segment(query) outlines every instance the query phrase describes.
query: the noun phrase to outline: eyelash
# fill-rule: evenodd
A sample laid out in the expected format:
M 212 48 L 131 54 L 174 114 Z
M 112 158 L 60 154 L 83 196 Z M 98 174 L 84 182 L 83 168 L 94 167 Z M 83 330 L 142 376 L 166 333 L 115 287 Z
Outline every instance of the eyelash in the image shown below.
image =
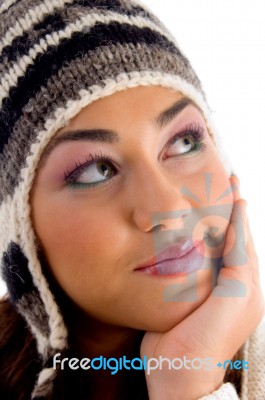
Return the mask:
M 66 184 L 67 185 L 73 188 L 77 187 L 81 189 L 84 188 L 93 188 L 100 184 L 96 182 L 92 182 L 88 184 L 84 183 L 78 183 L 75 181 L 86 168 L 92 164 L 100 162 L 112 164 L 112 168 L 117 172 L 117 169 L 114 164 L 115 164 L 114 161 L 111 156 L 108 156 L 104 155 L 100 152 L 101 153 L 95 154 L 90 153 L 88 157 L 87 156 L 85 162 L 82 162 L 78 160 L 75 164 L 75 168 L 70 171 L 68 170 L 67 169 L 64 173 L 64 180 Z
M 190 136 L 193 140 L 194 144 L 198 146 L 195 150 L 190 150 L 190 152 L 201 150 L 204 151 L 207 146 L 202 142 L 205 136 L 203 127 L 202 126 L 198 124 L 193 123 L 186 126 L 186 127 L 171 138 L 168 143 L 168 146 L 172 145 L 178 140 L 186 136 Z M 187 157 L 187 153 L 182 156 Z M 180 156 L 177 157 L 181 157 L 181 154 Z
M 76 180 L 85 169 L 89 166 L 95 163 L 101 162 L 111 164 L 114 171 L 114 176 L 118 169 L 115 167 L 115 163 L 111 156 L 104 155 L 100 152 L 101 153 L 95 154 L 90 153 L 86 158 L 85 162 L 79 160 L 75 163 L 75 167 L 71 171 L 67 170 L 64 173 L 64 180 L 67 186 L 74 189 L 76 188 L 83 189 L 87 188 L 92 189 L 99 185 L 104 183 L 103 182 L 99 183 L 95 182 L 87 183 L 77 183 Z M 194 142 L 195 149 L 190 150 L 188 153 L 183 155 L 183 157 L 187 157 L 187 155 L 191 153 L 200 151 L 201 152 L 205 150 L 207 146 L 202 142 L 205 136 L 203 127 L 198 124 L 189 124 L 182 130 L 173 136 L 168 142 L 167 147 L 169 147 L 175 143 L 178 140 L 186 136 L 190 136 Z M 104 182 L 105 184 L 111 179 L 109 179 Z M 181 155 L 175 157 L 181 158 Z

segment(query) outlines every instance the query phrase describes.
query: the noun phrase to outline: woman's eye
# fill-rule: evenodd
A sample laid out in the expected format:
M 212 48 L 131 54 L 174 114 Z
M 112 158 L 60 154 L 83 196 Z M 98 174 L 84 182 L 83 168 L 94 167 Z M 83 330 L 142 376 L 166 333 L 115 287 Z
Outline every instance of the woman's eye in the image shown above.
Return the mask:
M 165 156 L 166 158 L 171 157 L 185 157 L 186 155 L 190 155 L 199 153 L 205 150 L 208 146 L 204 143 L 205 135 L 205 131 L 204 127 L 195 123 L 191 123 L 178 133 L 170 139 L 167 148 Z
M 102 160 L 94 161 L 88 165 L 82 165 L 66 177 L 66 181 L 70 186 L 75 187 L 85 187 L 94 186 L 98 184 L 102 183 L 110 179 L 116 172 L 114 166 L 110 162 Z
M 76 179 L 76 182 L 83 183 L 98 183 L 102 181 L 103 181 L 112 176 L 112 170 L 110 166 L 107 162 L 97 162 L 85 168 L 85 169 L 80 175 L 78 179 Z
M 169 152 L 173 154 L 169 154 L 171 155 L 179 155 L 183 154 L 188 153 L 195 147 L 196 142 L 188 135 L 187 135 L 184 137 L 176 139 L 172 145 L 170 147 Z

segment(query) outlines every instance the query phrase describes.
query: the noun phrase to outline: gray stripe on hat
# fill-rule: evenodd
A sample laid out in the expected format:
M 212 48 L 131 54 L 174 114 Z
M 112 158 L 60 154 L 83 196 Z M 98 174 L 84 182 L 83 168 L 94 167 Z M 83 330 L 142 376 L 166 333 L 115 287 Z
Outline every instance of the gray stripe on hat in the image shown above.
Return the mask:
M 122 72 L 147 71 L 156 71 L 179 76 L 189 83 L 195 86 L 197 90 L 203 94 L 200 82 L 186 58 L 172 54 L 156 45 L 150 46 L 144 44 L 135 46 L 131 44 L 125 45 L 115 45 L 97 48 L 95 52 L 91 52 L 82 57 L 74 60 L 49 79 L 46 86 L 41 88 L 36 97 L 31 99 L 24 108 L 22 116 L 17 122 L 0 158 L 0 172 L 2 176 L 2 186 L 0 194 L 1 203 L 9 193 L 12 197 L 15 186 L 19 183 L 21 170 L 25 165 L 26 160 L 31 144 L 35 142 L 37 133 L 43 129 L 47 119 L 52 117 L 57 108 L 64 107 L 70 99 L 74 100 L 78 99 L 78 91 L 83 88 L 87 89 L 94 85 L 105 86 L 104 79 L 114 78 Z M 17 154 L 15 160 L 13 154 Z
M 20 313 L 24 316 L 26 315 L 26 319 L 30 326 L 36 327 L 41 334 L 47 338 L 49 337 L 50 331 L 48 317 L 46 311 L 37 291 L 33 291 L 26 294 L 18 301 L 16 305 Z

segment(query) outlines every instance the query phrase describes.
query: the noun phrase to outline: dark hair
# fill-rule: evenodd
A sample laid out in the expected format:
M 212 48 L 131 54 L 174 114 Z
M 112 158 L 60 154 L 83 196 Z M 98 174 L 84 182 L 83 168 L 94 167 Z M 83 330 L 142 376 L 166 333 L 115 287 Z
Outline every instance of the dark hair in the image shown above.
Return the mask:
M 30 399 L 32 390 L 34 386 L 36 375 L 39 371 L 38 354 L 37 356 L 35 341 L 28 329 L 24 320 L 18 313 L 8 299 L 9 298 L 5 298 L 0 301 L 0 358 L 1 362 L 0 375 L 0 388 L 1 398 L 12 400 L 21 400 Z
M 16 400 L 29 400 L 36 381 L 36 377 L 41 368 L 41 362 L 36 347 L 36 342 L 25 321 L 6 296 L 0 302 L 0 358 L 1 362 L 0 375 L 0 387 L 1 399 Z M 87 375 L 85 380 L 86 371 L 82 371 L 78 373 L 69 369 L 59 370 L 54 383 L 54 390 L 52 396 L 46 400 L 64 400 L 81 399 L 81 392 L 84 393 L 89 388 L 83 385 L 87 381 Z M 147 388 L 143 371 L 129 371 L 125 377 L 123 384 L 124 391 L 126 392 L 126 400 L 133 399 L 145 400 L 148 399 Z M 71 348 L 62 354 L 62 357 L 71 357 Z M 78 396 L 80 391 L 80 397 Z
M 24 320 L 16 310 L 7 297 L 0 300 L 0 357 L 1 361 L 0 376 L 0 388 L 1 398 L 11 400 L 26 400 L 30 399 L 37 375 L 41 368 L 41 364 L 36 347 L 36 343 Z M 58 370 L 58 375 L 55 381 L 54 391 L 52 397 L 46 400 L 63 400 L 77 398 L 78 392 L 82 389 L 82 373 L 78 374 L 74 371 L 66 370 L 62 371 Z M 143 371 L 136 371 L 134 372 L 130 371 L 130 378 L 123 384 L 128 386 L 128 397 L 126 394 L 126 400 L 130 399 L 148 399 L 146 384 Z M 240 394 L 241 378 L 241 370 L 231 370 L 227 369 L 224 382 L 232 382 L 235 386 L 238 393 Z M 240 348 L 233 358 L 235 360 L 241 358 L 241 350 Z

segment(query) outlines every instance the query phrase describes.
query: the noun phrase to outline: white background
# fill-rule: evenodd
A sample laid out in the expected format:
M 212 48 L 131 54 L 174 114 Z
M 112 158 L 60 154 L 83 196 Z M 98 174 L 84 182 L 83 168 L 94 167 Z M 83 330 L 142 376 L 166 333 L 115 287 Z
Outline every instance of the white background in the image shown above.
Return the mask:
M 264 20 L 265 10 L 264 0 L 231 0 L 227 1 L 217 0 L 146 0 L 145 3 L 155 11 L 166 25 L 174 34 L 181 48 L 191 61 L 203 84 L 210 106 L 215 112 L 215 121 L 222 136 L 225 149 L 233 163 L 234 168 L 241 181 L 241 194 L 248 202 L 247 210 L 253 237 L 259 259 L 262 283 L 265 291 L 265 271 L 264 216 L 265 197 L 264 192 L 265 144 L 265 28 Z M 0 281 L 0 294 L 4 292 L 4 286 Z

